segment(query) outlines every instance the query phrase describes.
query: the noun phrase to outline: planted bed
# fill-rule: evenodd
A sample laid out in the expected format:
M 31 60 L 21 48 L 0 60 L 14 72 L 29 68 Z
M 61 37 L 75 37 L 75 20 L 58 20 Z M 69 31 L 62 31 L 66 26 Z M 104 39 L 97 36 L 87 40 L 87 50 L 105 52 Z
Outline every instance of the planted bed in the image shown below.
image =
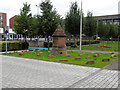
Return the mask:
M 52 52 L 44 49 L 44 50 L 35 49 L 37 50 L 33 50 L 27 51 L 25 50 L 21 52 L 16 52 L 18 51 L 7 53 L 3 53 L 3 55 L 7 55 L 12 56 L 21 57 L 34 59 L 48 61 L 54 62 L 65 63 L 69 64 L 80 65 L 94 67 L 102 68 L 109 64 L 111 64 L 118 58 L 118 54 L 108 53 L 96 53 L 90 52 L 92 53 L 86 52 L 75 52 L 69 51 L 68 50 L 67 55 L 62 55 L 64 56 L 58 55 L 54 55 L 51 53 Z M 113 56 L 113 57 L 110 56 L 114 55 Z M 108 59 L 110 60 L 107 60 Z

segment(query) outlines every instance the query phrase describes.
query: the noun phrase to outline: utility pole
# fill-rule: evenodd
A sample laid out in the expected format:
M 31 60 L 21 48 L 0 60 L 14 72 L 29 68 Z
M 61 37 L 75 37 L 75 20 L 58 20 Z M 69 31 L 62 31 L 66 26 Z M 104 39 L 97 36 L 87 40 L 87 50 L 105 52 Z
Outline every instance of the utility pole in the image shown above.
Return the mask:
M 39 10 L 40 6 L 38 5 L 36 5 L 37 9 L 37 17 L 39 14 Z M 38 37 L 38 48 L 39 46 L 39 35 Z
M 82 0 L 81 1 L 81 12 L 80 25 L 80 49 L 81 51 L 82 39 Z
M 37 9 L 37 15 L 39 15 L 39 10 L 40 6 L 38 5 L 36 5 Z

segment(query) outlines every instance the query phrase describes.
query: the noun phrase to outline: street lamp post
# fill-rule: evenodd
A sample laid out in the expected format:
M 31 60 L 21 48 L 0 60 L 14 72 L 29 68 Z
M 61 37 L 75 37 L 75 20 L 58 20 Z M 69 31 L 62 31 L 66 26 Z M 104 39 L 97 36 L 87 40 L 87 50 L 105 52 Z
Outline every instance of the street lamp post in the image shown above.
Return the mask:
M 36 5 L 37 9 L 37 15 L 39 15 L 39 10 L 40 6 L 38 5 Z M 38 48 L 39 46 L 39 35 L 38 37 Z
M 38 5 L 36 5 L 37 9 L 37 15 L 39 15 L 39 10 L 40 6 Z
M 81 51 L 82 39 L 82 0 L 81 1 L 81 12 L 80 25 L 80 49 Z

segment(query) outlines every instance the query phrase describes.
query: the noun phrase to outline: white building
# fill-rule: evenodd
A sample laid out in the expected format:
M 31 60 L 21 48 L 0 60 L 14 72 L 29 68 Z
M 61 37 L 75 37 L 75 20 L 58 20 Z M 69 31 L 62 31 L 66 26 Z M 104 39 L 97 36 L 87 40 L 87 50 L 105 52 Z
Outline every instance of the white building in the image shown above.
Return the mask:
M 9 34 L 15 34 L 15 32 L 11 29 L 9 29 Z M 3 34 L 3 28 L 0 28 L 0 34 Z
M 118 14 L 120 14 L 120 0 L 118 3 Z

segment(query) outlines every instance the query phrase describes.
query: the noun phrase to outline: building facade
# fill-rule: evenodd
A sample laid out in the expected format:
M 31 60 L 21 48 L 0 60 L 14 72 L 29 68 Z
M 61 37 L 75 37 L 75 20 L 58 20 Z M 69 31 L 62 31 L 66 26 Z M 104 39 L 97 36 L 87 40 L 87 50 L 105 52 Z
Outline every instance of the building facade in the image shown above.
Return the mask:
M 120 14 L 120 0 L 118 3 L 118 14 Z
M 0 27 L 6 26 L 7 24 L 7 14 L 5 13 L 0 12 Z
M 13 17 L 9 19 L 9 26 L 12 30 L 14 27 L 15 22 L 14 19 L 18 16 L 16 15 L 14 16 Z
M 95 18 L 97 21 L 98 23 L 101 19 L 105 24 L 108 22 L 110 22 L 110 24 L 113 24 L 111 23 L 116 24 L 120 26 L 120 14 L 115 14 L 113 15 L 109 15 L 99 16 L 95 16 Z

